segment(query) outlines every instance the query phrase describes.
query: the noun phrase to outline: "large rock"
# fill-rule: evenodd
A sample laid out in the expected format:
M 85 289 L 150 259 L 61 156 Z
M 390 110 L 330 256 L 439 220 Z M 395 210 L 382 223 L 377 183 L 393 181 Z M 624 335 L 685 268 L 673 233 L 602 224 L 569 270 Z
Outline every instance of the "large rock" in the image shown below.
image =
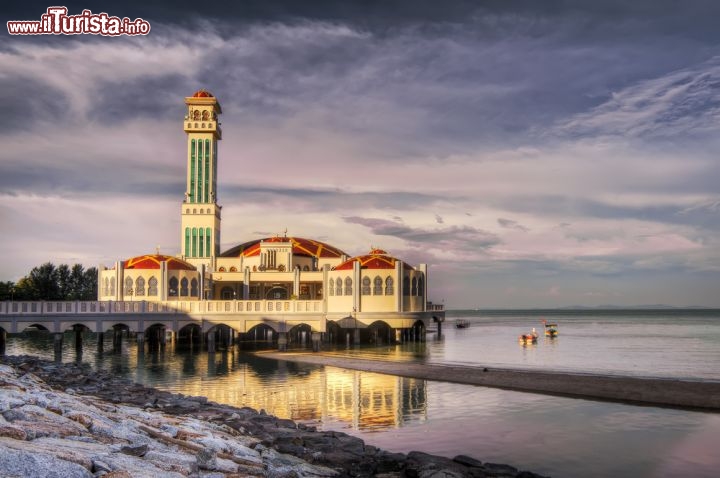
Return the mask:
M 6 477 L 39 478 L 93 478 L 93 474 L 86 468 L 78 464 L 59 459 L 49 454 L 36 453 L 32 453 L 4 448 L 0 448 L 0 476 Z

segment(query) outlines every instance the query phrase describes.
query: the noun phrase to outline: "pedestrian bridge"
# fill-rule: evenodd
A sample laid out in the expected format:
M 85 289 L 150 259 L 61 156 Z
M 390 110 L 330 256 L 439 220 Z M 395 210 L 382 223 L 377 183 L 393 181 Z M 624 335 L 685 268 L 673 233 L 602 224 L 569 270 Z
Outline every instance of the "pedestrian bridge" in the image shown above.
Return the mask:
M 169 331 L 172 338 L 186 330 L 200 332 L 206 343 L 210 343 L 221 329 L 231 338 L 238 334 L 246 334 L 259 329 L 274 334 L 281 350 L 287 342 L 288 332 L 310 334 L 314 344 L 327 335 L 326 340 L 337 341 L 352 335 L 354 343 L 393 340 L 401 341 L 405 337 L 420 337 L 431 323 L 441 323 L 444 319 L 443 306 L 428 304 L 428 311 L 416 312 L 327 312 L 325 301 L 295 300 L 221 300 L 181 301 L 13 301 L 0 303 L 0 333 L 4 342 L 5 333 L 17 334 L 31 328 L 40 328 L 56 334 L 57 340 L 66 331 L 102 333 L 121 330 L 136 334 L 139 342 L 143 342 L 146 331 L 163 337 Z

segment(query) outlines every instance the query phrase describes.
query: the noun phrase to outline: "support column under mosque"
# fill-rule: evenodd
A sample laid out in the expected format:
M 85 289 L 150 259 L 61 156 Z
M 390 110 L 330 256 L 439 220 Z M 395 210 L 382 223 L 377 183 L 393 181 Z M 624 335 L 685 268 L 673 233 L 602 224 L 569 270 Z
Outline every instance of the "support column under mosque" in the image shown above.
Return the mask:
M 288 338 L 287 337 L 287 332 L 279 332 L 278 335 L 278 350 L 281 351 L 286 351 L 287 349 Z
M 355 327 L 353 334 L 353 341 L 355 345 L 356 345 L 360 344 L 360 329 L 356 328 Z
M 141 350 L 144 352 L 145 341 L 144 332 L 137 332 L 136 336 L 138 348 L 138 352 L 139 354 Z
M 102 353 L 104 349 L 104 332 L 99 332 L 97 335 L 97 352 Z
M 313 352 L 318 352 L 320 351 L 321 341 L 321 333 L 317 332 L 312 332 L 311 334 L 312 348 Z
M 395 329 L 395 342 L 398 343 L 402 343 L 402 329 Z
M 211 331 L 206 333 L 207 347 L 207 352 L 209 353 L 213 353 L 216 351 L 215 346 L 215 331 Z

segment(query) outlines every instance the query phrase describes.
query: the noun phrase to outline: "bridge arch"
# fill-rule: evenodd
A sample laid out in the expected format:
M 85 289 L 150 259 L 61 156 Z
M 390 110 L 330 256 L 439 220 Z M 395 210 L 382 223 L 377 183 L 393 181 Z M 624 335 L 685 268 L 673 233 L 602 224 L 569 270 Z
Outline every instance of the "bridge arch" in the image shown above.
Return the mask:
M 287 344 L 289 348 L 306 348 L 312 346 L 312 328 L 309 324 L 303 323 L 295 325 L 288 330 L 287 337 L 288 341 Z

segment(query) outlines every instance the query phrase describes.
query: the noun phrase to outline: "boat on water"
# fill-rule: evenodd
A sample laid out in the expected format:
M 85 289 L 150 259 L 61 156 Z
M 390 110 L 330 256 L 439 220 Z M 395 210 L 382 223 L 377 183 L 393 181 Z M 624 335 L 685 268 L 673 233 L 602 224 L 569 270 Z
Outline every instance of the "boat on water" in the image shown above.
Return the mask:
M 455 322 L 455 327 L 458 328 L 468 328 L 470 325 L 469 321 L 465 319 L 457 319 Z
M 544 333 L 546 337 L 554 338 L 557 337 L 558 333 L 558 327 L 557 323 L 552 323 L 548 322 L 545 320 L 543 320 L 544 328 Z
M 532 331 L 532 332 L 527 334 L 523 334 L 519 336 L 518 340 L 521 344 L 525 345 L 526 344 L 533 344 L 537 343 L 538 335 L 534 327 Z

